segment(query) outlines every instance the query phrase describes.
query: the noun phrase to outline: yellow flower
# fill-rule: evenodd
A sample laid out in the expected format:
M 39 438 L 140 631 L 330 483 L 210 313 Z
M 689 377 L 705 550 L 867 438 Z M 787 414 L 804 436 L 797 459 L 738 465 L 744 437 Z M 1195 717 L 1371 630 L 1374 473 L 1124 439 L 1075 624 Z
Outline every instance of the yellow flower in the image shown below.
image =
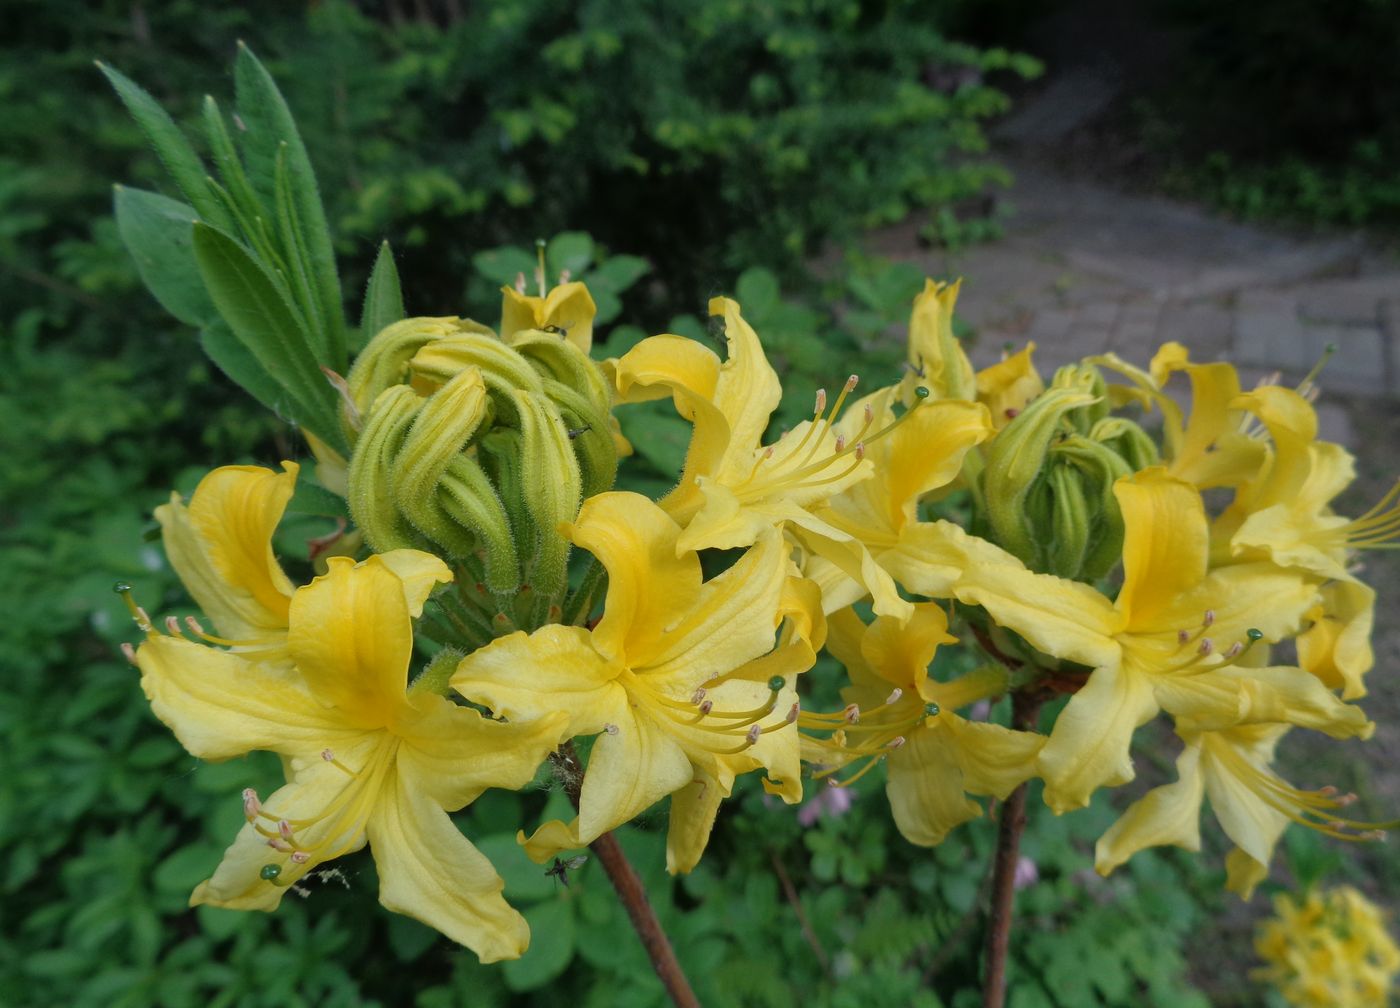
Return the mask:
M 945 595 L 961 571 L 962 556 L 950 543 L 947 523 L 918 521 L 919 500 L 951 484 L 959 474 L 968 451 L 994 433 L 984 406 L 957 399 L 925 403 L 897 422 L 893 408 L 896 389 L 887 387 L 854 404 L 836 430 L 850 440 L 856 433 L 854 416 L 873 419 L 874 426 L 891 431 L 872 445 L 866 455 L 875 468 L 871 478 L 855 483 L 812 510 L 815 515 L 845 535 L 839 541 L 803 530 L 797 536 L 811 553 L 804 572 L 822 587 L 824 609 L 832 612 L 872 594 L 877 614 L 907 618 L 912 608 L 898 596 L 895 579 L 916 594 L 931 596 Z
M 1350 796 L 1339 796 L 1333 787 L 1303 792 L 1278 777 L 1270 767 L 1277 743 L 1289 726 L 1265 723 L 1239 726 L 1217 731 L 1198 731 L 1179 724 L 1178 731 L 1187 744 L 1177 761 L 1178 781 L 1152 789 L 1128 809 L 1097 842 L 1096 869 L 1105 876 L 1139 850 L 1150 846 L 1175 845 L 1195 852 L 1200 849 L 1199 820 L 1203 797 L 1209 797 L 1212 812 L 1236 848 L 1227 858 L 1227 887 L 1246 898 L 1267 874 L 1274 846 L 1289 822 L 1297 822 L 1334 837 L 1356 839 L 1365 837 L 1370 825 L 1342 819 L 1337 811 L 1348 803 Z M 1345 730 L 1354 717 L 1324 690 L 1316 689 L 1319 714 Z M 1302 678 L 1305 690 L 1310 676 L 1295 669 L 1289 673 Z
M 1045 739 L 1037 735 L 962 718 L 954 711 L 1006 691 L 1005 670 L 990 666 L 945 683 L 931 678 L 927 670 L 939 645 L 957 642 L 947 631 L 946 615 L 935 603 L 919 603 L 906 623 L 879 616 L 868 628 L 851 608 L 832 616 L 828 649 L 847 669 L 853 685 L 842 693 L 849 706 L 836 714 L 802 714 L 798 722 L 803 729 L 835 731 L 829 739 L 803 738 L 807 761 L 835 765 L 815 775 L 822 779 L 853 760 L 868 759 L 867 765 L 837 786 L 847 786 L 883 759 L 888 763 L 887 795 L 897 827 L 909 842 L 930 847 L 942 842 L 950 829 L 981 814 L 981 806 L 967 794 L 993 795 L 1002 799 L 1036 772 L 1036 756 Z
M 289 609 L 294 588 L 272 552 L 272 537 L 294 492 L 299 470 L 298 464 L 284 461 L 282 473 L 254 466 L 228 466 L 215 469 L 200 481 L 187 507 L 177 494 L 155 511 L 170 563 L 201 610 L 209 617 L 220 636 L 204 634 L 202 638 L 258 661 L 285 660 Z M 415 617 L 437 577 L 439 562 L 426 554 L 404 549 L 383 555 L 381 561 L 400 577 L 409 596 L 418 598 Z
M 798 425 L 770 446 L 762 446 L 762 438 L 782 393 L 778 378 L 766 359 L 756 333 L 741 316 L 738 303 L 719 297 L 710 302 L 710 312 L 723 317 L 730 351 L 722 367 L 714 352 L 694 341 L 669 334 L 643 340 L 620 359 L 610 362 L 621 402 L 635 402 L 672 396 L 679 413 L 694 425 L 680 484 L 658 503 L 684 529 L 676 549 L 735 548 L 752 545 L 764 531 L 787 522 L 839 541 L 847 537 L 812 514 L 812 507 L 872 473 L 872 465 L 864 459 L 866 442 L 883 432 L 849 439 L 838 437 L 832 422 L 856 382 L 849 380 L 827 417 L 825 392 L 819 392 L 813 420 Z
M 1208 532 L 1200 494 L 1190 485 L 1153 466 L 1113 485 L 1124 518 L 1123 585 L 1112 602 L 1090 585 L 1032 572 L 1010 555 L 988 543 L 965 536 L 966 567 L 954 591 L 959 600 L 983 606 L 995 622 L 1017 632 L 1042 653 L 1091 667 L 1090 677 L 1062 711 L 1040 759 L 1047 803 L 1059 812 L 1083 806 L 1098 786 L 1123 784 L 1134 777 L 1128 744 L 1135 729 L 1162 708 L 1206 728 L 1227 727 L 1258 716 L 1257 710 L 1287 711 L 1273 720 L 1294 720 L 1293 705 L 1311 702 L 1297 693 L 1298 680 L 1255 669 L 1251 677 L 1229 674 L 1234 663 L 1254 639 L 1272 643 L 1294 632 L 1317 595 L 1314 582 L 1267 563 L 1242 564 L 1207 572 Z
M 1381 911 L 1353 887 L 1343 886 L 1323 891 L 1312 889 L 1300 898 L 1281 893 L 1274 901 L 1276 916 L 1260 925 L 1254 947 L 1267 966 L 1253 972 L 1252 977 L 1271 983 L 1294 1008 L 1384 1008 L 1391 1002 L 1396 976 L 1400 971 L 1400 949 L 1388 933 Z
M 591 347 L 593 323 L 596 312 L 596 306 L 584 283 L 575 281 L 554 286 L 545 296 L 529 296 L 510 287 L 502 287 L 503 300 L 500 338 L 508 344 L 514 345 L 517 334 L 528 331 L 558 332 L 587 355 Z
M 814 643 L 789 633 L 775 650 L 773 634 L 788 607 L 810 635 L 819 635 L 820 613 L 808 611 L 799 586 L 788 585 L 791 565 L 779 534 L 771 528 L 725 572 L 704 583 L 697 555 L 675 548 L 682 529 L 653 503 L 636 494 L 618 492 L 591 497 L 569 531 L 574 542 L 596 555 L 609 575 L 605 611 L 594 630 L 556 624 L 503 637 L 463 659 L 451 683 L 464 697 L 516 722 L 563 712 L 568 716 L 563 736 L 596 735 L 582 783 L 578 818 L 569 826 L 548 822 L 526 845 L 537 861 L 591 842 L 671 794 L 668 866 L 673 873 L 691 869 L 703 851 L 719 803 L 738 774 L 763 766 L 788 801 L 800 799 L 798 737 L 790 722 L 796 708 L 795 676 L 812 664 Z
M 976 399 L 988 407 L 993 426 L 999 430 L 1012 420 L 1033 399 L 1044 391 L 1044 382 L 1031 360 L 1036 345 L 1030 341 L 1022 350 L 1012 355 L 1007 355 L 999 362 L 976 373 Z
M 961 280 L 948 283 L 926 279 L 924 288 L 915 300 L 909 325 L 908 344 L 909 371 L 901 385 L 901 394 L 905 405 L 913 405 L 917 387 L 926 387 L 935 399 L 958 399 L 971 400 L 977 398 L 977 385 L 971 364 L 953 332 L 952 322 Z
M 252 791 L 244 791 L 247 821 L 213 875 L 195 890 L 190 903 L 272 911 L 292 884 L 320 864 L 370 844 L 377 860 L 383 905 L 421 920 L 490 961 L 521 955 L 529 941 L 527 923 L 500 897 L 503 884 L 490 864 L 459 832 L 447 814 L 468 804 L 489 787 L 517 788 L 526 784 L 559 735 L 562 716 L 543 717 L 525 726 L 493 722 L 433 691 L 440 683 L 405 681 L 413 649 L 412 609 L 420 608 L 432 582 L 404 583 L 379 556 L 357 566 L 347 558 L 332 558 L 328 572 L 291 596 L 286 645 L 289 667 L 258 663 L 180 638 L 151 633 L 136 653 L 144 690 L 156 714 L 194 756 L 219 761 L 260 749 L 278 752 L 289 772 L 289 782 L 262 802 Z M 444 564 L 435 563 L 434 582 L 452 579 Z

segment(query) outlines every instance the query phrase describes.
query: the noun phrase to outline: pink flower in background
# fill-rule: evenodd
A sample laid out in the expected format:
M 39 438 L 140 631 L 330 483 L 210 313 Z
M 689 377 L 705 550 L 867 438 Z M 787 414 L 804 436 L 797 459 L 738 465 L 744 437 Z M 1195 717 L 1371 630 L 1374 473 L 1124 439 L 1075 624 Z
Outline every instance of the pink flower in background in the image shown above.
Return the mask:
M 1029 857 L 1023 855 L 1018 858 L 1013 877 L 1014 889 L 1018 891 L 1037 883 L 1039 877 L 1036 863 Z
M 835 818 L 844 815 L 853 804 L 854 796 L 848 788 L 836 787 L 827 787 L 819 790 L 817 794 L 802 804 L 797 813 L 798 822 L 804 827 L 811 827 L 820 819 L 827 816 Z

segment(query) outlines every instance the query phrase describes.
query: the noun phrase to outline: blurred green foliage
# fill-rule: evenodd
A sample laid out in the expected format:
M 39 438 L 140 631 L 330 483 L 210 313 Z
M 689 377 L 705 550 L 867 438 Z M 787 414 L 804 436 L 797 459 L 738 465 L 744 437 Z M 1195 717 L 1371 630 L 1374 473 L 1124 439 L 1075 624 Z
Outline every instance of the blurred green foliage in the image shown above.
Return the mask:
M 151 508 L 216 464 L 303 455 L 283 425 L 253 405 L 206 361 L 196 339 L 144 294 L 108 211 L 112 180 L 161 190 L 163 171 L 90 62 L 97 56 L 139 81 L 186 122 L 203 91 L 228 92 L 223 72 L 238 36 L 271 57 L 319 164 L 349 291 L 361 290 L 380 237 L 394 238 L 415 311 L 464 311 L 494 322 L 498 286 L 533 259 L 513 243 L 573 226 L 547 247 L 551 270 L 568 268 L 594 286 L 603 323 L 650 318 L 657 276 L 699 278 L 666 328 L 705 337 L 702 293 L 733 290 L 790 380 L 779 424 L 805 417 L 814 386 L 834 387 L 853 368 L 878 382 L 897 374 L 896 329 L 921 278 L 911 269 L 849 259 L 818 300 L 792 296 L 787 272 L 806 248 L 927 202 L 947 209 L 992 176 L 981 166 L 950 167 L 950 152 L 980 147 L 976 121 L 1001 102 L 978 78 L 953 87 L 926 87 L 929 66 L 1032 69 L 1007 55 L 946 44 L 913 4 L 819 4 L 805 20 L 796 4 L 619 5 L 616 25 L 592 6 L 423 3 L 301 9 L 272 1 L 239 5 L 0 0 L 0 98 L 0 421 L 6 465 L 0 478 L 0 670 L 0 935 L 0 990 L 6 1003 L 123 1006 L 661 1005 L 662 993 L 600 870 L 586 862 L 563 884 L 521 857 L 512 833 L 563 800 L 546 788 L 482 798 L 460 822 L 495 860 L 536 931 L 533 950 L 516 964 L 488 968 L 418 923 L 379 910 L 372 860 L 349 857 L 270 916 L 185 905 L 241 822 L 240 788 L 273 786 L 280 770 L 270 756 L 210 765 L 189 758 L 150 713 L 117 646 L 136 634 L 111 585 L 121 579 L 152 612 L 183 614 L 188 604 L 151 533 Z M 623 834 L 706 1005 L 965 1006 L 976 1000 L 981 919 L 974 909 L 993 838 L 989 822 L 973 823 L 933 853 L 907 845 L 893 831 L 875 773 L 861 781 L 852 811 L 809 827 L 750 787 L 722 815 L 707 862 L 684 880 L 665 877 L 661 822 L 649 820 Z M 1011 1005 L 1191 1005 L 1176 945 L 1202 914 L 1196 862 L 1149 854 L 1109 883 L 1084 874 L 1105 808 L 1055 820 L 1038 807 L 1026 841 L 1041 878 L 1023 893 Z M 663 491 L 685 442 L 678 429 L 636 461 L 635 480 Z M 293 514 L 280 532 L 276 551 L 295 568 L 327 520 Z M 614 323 L 602 348 L 619 353 L 648 330 Z M 834 669 L 827 665 L 812 682 L 834 698 Z M 657 63 L 644 71 L 620 53 L 642 50 Z
M 1171 80 L 1138 107 L 1143 136 L 1167 159 L 1166 184 L 1176 191 L 1205 197 L 1244 217 L 1290 219 L 1312 224 L 1381 225 L 1394 228 L 1400 221 L 1400 123 L 1393 113 L 1400 99 L 1400 66 L 1394 58 L 1395 39 L 1400 36 L 1400 5 L 1392 0 L 1348 0 L 1319 4 L 1301 0 L 1246 0 L 1229 4 L 1206 0 L 1159 0 L 1157 7 L 1181 30 L 1183 58 L 1174 62 Z

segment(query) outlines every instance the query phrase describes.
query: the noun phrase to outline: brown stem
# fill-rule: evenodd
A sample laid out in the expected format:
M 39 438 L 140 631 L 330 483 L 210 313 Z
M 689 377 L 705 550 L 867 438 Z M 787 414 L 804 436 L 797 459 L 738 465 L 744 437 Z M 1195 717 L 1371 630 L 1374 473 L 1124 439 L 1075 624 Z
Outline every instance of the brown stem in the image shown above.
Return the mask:
M 986 944 L 983 1008 L 1003 1008 L 1006 991 L 1006 968 L 1013 911 L 1015 873 L 1019 855 L 1019 844 L 1026 822 L 1027 783 L 1023 783 L 1014 790 L 1003 805 L 999 816 L 997 844 L 994 859 L 989 927 Z M 1029 693 L 1020 690 L 1013 695 L 1013 727 L 1022 730 L 1033 730 L 1043 695 L 1039 690 Z
M 677 1008 L 701 1008 L 699 1003 L 675 955 L 673 948 L 652 907 L 643 884 L 612 832 L 607 832 L 588 845 L 607 873 L 668 995 Z M 556 769 L 574 806 L 578 808 L 584 770 L 578 760 L 571 743 L 565 743 L 552 757 Z
M 791 879 L 776 852 L 772 852 L 770 858 L 786 898 L 793 909 L 804 937 L 811 948 L 823 971 L 828 977 L 832 976 L 830 960 L 823 946 L 812 928 L 803 908 L 799 896 Z
M 673 948 L 651 906 L 642 881 L 631 865 L 613 834 L 609 831 L 590 844 L 590 848 L 601 862 L 650 958 L 656 972 L 673 1003 L 679 1008 L 700 1008 L 700 1004 L 675 956 Z

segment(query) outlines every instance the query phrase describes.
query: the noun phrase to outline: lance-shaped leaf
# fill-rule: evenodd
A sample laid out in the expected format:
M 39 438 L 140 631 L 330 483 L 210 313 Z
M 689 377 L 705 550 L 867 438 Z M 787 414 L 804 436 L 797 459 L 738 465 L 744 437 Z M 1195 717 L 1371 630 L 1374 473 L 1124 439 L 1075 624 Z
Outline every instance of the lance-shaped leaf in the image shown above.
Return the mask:
M 206 291 L 191 249 L 191 225 L 197 215 L 192 207 L 152 192 L 116 186 L 114 190 L 114 211 L 119 233 L 145 285 L 160 304 L 174 317 L 190 326 L 203 327 L 217 319 L 217 312 Z
M 384 328 L 406 317 L 399 278 L 389 243 L 385 240 L 381 245 L 366 287 L 361 316 L 361 335 L 362 345 L 366 345 Z

